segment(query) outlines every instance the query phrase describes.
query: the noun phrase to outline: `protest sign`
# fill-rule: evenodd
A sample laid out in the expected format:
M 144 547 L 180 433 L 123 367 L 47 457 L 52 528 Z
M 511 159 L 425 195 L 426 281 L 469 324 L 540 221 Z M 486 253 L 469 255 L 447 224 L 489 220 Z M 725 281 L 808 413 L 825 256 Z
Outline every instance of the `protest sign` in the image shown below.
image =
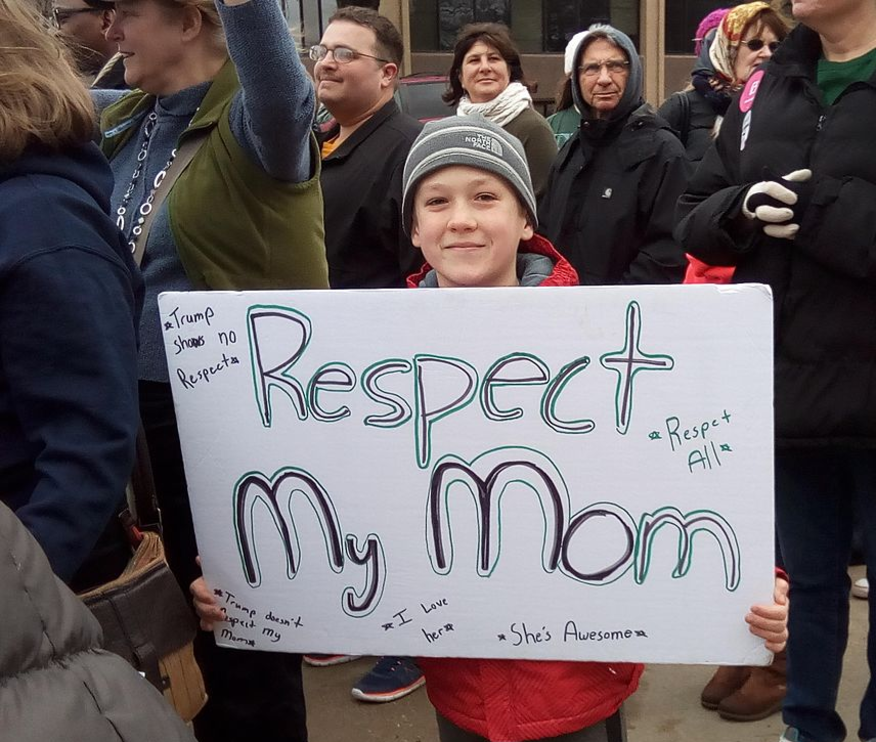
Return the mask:
M 218 643 L 245 649 L 372 654 L 742 663 L 764 663 L 769 655 L 742 620 L 751 603 L 771 602 L 773 578 L 772 304 L 769 290 L 761 285 L 510 289 L 168 293 L 159 301 L 195 526 L 205 574 L 229 620 L 216 628 Z

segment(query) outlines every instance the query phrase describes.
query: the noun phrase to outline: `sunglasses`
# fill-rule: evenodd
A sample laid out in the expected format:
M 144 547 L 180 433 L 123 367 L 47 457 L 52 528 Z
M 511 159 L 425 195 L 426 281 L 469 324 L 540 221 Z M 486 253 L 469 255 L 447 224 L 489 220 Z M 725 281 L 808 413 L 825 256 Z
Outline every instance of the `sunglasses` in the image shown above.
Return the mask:
M 101 9 L 88 7 L 90 8 L 74 9 L 53 8 L 51 12 L 54 27 L 59 29 L 72 17 L 78 14 L 85 13 L 98 13 L 103 11 Z
M 746 41 L 742 41 L 739 43 L 746 45 L 750 51 L 757 52 L 767 45 L 771 53 L 775 53 L 782 42 L 774 41 L 768 44 L 760 38 L 756 38 Z

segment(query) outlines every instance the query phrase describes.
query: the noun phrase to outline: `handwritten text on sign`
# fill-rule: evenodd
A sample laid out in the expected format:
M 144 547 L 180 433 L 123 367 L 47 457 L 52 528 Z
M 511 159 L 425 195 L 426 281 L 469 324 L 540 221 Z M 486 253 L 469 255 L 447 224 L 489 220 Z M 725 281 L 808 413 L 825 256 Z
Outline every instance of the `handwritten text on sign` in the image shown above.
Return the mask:
M 420 655 L 710 662 L 762 661 L 767 655 L 742 620 L 750 604 L 770 600 L 772 580 L 771 301 L 763 286 L 707 286 L 413 291 L 200 293 L 162 294 L 160 306 L 199 545 L 207 576 L 229 618 L 216 634 L 221 643 L 246 648 Z

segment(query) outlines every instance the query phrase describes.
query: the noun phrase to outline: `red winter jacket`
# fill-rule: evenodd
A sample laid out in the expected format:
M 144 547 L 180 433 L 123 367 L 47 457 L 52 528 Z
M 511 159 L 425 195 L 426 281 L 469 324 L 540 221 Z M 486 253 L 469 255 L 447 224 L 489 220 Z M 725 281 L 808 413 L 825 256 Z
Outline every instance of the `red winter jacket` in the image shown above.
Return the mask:
M 531 240 L 521 242 L 518 248 L 518 253 L 530 253 L 547 256 L 554 261 L 554 269 L 550 276 L 539 285 L 546 286 L 578 286 L 578 276 L 575 270 L 571 265 L 554 247 L 548 240 L 535 234 Z M 408 277 L 406 285 L 410 288 L 417 288 L 429 272 L 434 269 L 426 262 L 419 272 Z
M 438 658 L 424 658 L 418 660 L 426 678 L 426 686 L 431 702 L 439 713 L 461 728 L 491 740 L 515 742 L 553 737 L 581 730 L 611 716 L 637 688 L 644 665 L 626 663 Z M 519 251 L 544 255 L 554 260 L 553 272 L 539 285 L 546 286 L 577 286 L 578 277 L 574 269 L 545 238 L 537 235 L 530 240 L 520 243 Z M 431 269 L 427 264 L 420 272 L 408 279 L 409 287 L 417 287 Z
M 727 284 L 732 282 L 733 275 L 735 270 L 735 266 L 711 266 L 701 261 L 689 254 L 686 254 L 688 264 L 683 282 L 685 284 Z

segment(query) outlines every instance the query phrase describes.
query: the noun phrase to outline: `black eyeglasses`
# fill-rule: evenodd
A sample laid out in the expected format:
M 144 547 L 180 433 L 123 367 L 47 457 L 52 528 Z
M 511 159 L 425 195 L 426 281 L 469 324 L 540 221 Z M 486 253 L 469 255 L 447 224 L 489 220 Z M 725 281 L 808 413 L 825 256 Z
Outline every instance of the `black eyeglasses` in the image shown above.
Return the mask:
M 103 12 L 98 8 L 65 9 L 56 7 L 51 9 L 52 15 L 53 25 L 58 29 L 72 17 L 78 14 L 85 13 Z
M 359 57 L 364 57 L 376 60 L 387 64 L 391 61 L 376 56 L 360 52 L 344 46 L 338 46 L 331 48 L 319 44 L 311 47 L 309 51 L 310 58 L 316 62 L 323 60 L 330 51 L 335 61 L 339 64 L 348 64 Z
M 741 41 L 740 43 L 745 45 L 753 52 L 757 52 L 767 45 L 771 53 L 775 53 L 782 42 L 776 41 L 770 42 L 767 44 L 764 40 L 757 38 L 746 41 Z

